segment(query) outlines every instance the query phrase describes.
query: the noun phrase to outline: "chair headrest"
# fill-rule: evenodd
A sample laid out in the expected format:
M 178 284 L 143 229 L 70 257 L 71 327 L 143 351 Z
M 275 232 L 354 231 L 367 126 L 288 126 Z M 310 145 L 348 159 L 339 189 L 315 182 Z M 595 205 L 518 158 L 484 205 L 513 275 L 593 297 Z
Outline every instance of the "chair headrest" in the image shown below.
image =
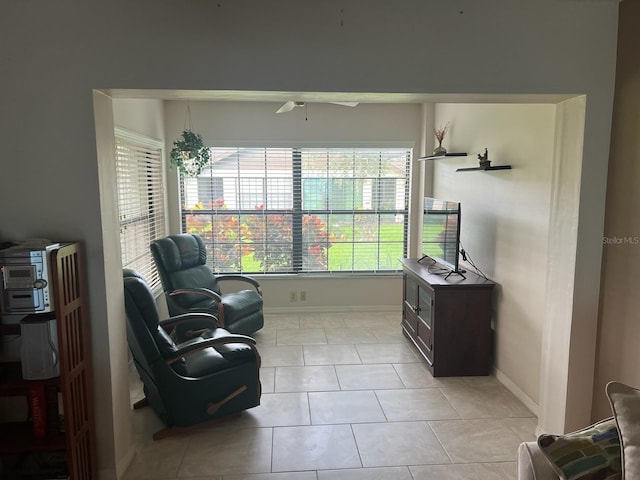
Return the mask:
M 138 278 L 142 280 L 144 280 L 142 276 L 136 271 L 132 269 L 126 268 L 124 269 L 123 270 L 123 278 Z
M 130 269 L 123 269 L 123 278 L 125 294 L 125 307 L 127 316 L 133 318 L 141 318 L 145 323 L 150 331 L 155 331 L 159 324 L 159 316 L 153 294 L 145 281 L 139 273 Z
M 152 249 L 155 249 L 158 259 L 167 273 L 171 273 L 206 264 L 206 249 L 200 236 L 192 234 L 180 234 L 173 235 L 157 240 L 152 243 Z

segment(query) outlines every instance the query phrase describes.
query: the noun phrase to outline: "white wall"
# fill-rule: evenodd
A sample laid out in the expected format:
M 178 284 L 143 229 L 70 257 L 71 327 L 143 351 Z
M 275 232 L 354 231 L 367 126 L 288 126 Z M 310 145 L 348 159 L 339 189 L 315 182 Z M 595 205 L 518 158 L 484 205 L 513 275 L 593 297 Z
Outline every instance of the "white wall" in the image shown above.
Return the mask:
M 113 237 L 103 235 L 92 89 L 104 88 L 432 93 L 437 94 L 478 93 L 582 93 L 588 97 L 582 165 L 580 226 L 577 236 L 577 265 L 584 265 L 575 277 L 576 302 L 587 311 L 597 311 L 602 229 L 614 77 L 618 1 L 580 2 L 553 0 L 526 3 L 503 0 L 444 2 L 433 0 L 352 0 L 346 9 L 332 2 L 239 0 L 232 2 L 186 2 L 67 0 L 52 2 L 6 0 L 0 18 L 0 90 L 3 96 L 0 112 L 0 139 L 3 143 L 0 238 L 44 237 L 84 241 L 87 253 L 94 367 L 98 428 L 98 463 L 101 478 L 114 479 L 114 433 L 105 424 L 127 422 L 114 416 L 117 409 L 104 408 L 99 399 L 111 396 L 111 384 L 123 381 L 106 359 L 112 354 L 105 335 L 110 323 L 108 306 L 121 302 L 109 278 L 118 267 L 105 258 L 105 249 L 112 251 Z
M 496 369 L 524 393 L 529 407 L 538 405 L 539 395 L 541 348 L 546 289 L 547 246 L 551 193 L 551 175 L 554 151 L 555 105 L 528 105 L 438 104 L 436 108 L 435 125 L 451 124 L 443 145 L 450 151 L 468 152 L 468 157 L 434 161 L 433 197 L 461 202 L 461 244 L 479 269 L 498 285 L 494 296 L 495 362 Z M 511 164 L 513 170 L 456 172 L 457 168 L 478 166 L 477 154 L 483 153 L 486 147 L 492 165 Z
M 107 303 L 108 325 L 103 325 L 99 337 L 109 345 L 108 357 L 100 360 L 100 364 L 108 363 L 111 374 L 114 378 L 129 379 L 128 352 L 122 283 L 122 271 L 119 230 L 115 158 L 114 127 L 118 127 L 159 140 L 164 141 L 164 119 L 162 102 L 157 100 L 113 100 L 104 94 L 96 92 L 94 96 L 97 154 L 101 194 L 101 207 L 105 262 L 114 267 L 105 271 L 105 281 L 108 289 L 111 293 L 111 301 Z M 111 422 L 107 415 L 97 415 L 97 431 L 108 431 L 115 441 L 102 446 L 102 456 L 111 456 L 112 466 L 103 475 L 116 477 L 121 475 L 134 455 L 131 422 L 131 411 L 129 385 L 127 380 L 104 385 L 102 395 L 96 399 L 96 412 L 112 411 L 118 422 Z
M 97 338 L 109 348 L 98 349 L 92 348 L 93 358 L 94 379 L 109 378 L 110 375 L 122 375 L 127 372 L 126 361 L 124 317 L 123 290 L 116 285 L 122 285 L 119 237 L 119 228 L 113 228 L 118 222 L 117 189 L 116 185 L 113 111 L 111 99 L 100 92 L 93 92 L 94 99 L 96 150 L 98 165 L 99 188 L 102 193 L 100 197 L 101 225 L 104 242 L 103 253 L 105 261 L 119 267 L 105 270 L 100 280 L 104 282 L 104 288 L 115 297 L 105 305 L 107 322 L 91 325 L 92 345 L 94 347 Z M 117 476 L 117 464 L 121 459 L 125 459 L 124 464 L 131 456 L 131 430 L 115 422 L 107 415 L 96 415 L 96 430 L 103 434 L 96 439 L 99 456 L 110 465 L 103 474 L 110 476 Z M 118 382 L 111 382 L 98 388 L 94 402 L 95 412 L 113 412 L 114 416 L 130 419 L 129 406 L 124 395 L 125 386 Z M 112 438 L 118 442 L 103 442 L 104 438 Z
M 164 122 L 164 102 L 158 99 L 112 98 L 113 106 L 113 114 L 115 126 L 125 129 L 150 138 L 164 142 L 165 137 Z
M 165 141 L 164 122 L 164 103 L 160 100 L 134 99 L 113 99 L 113 118 L 114 126 L 163 142 Z M 112 366 L 112 372 L 125 378 L 129 375 L 130 366 L 127 361 L 130 357 L 126 340 L 126 327 L 122 300 L 116 315 L 109 315 L 111 324 L 110 333 L 113 344 L 110 355 Z M 114 423 L 116 469 L 118 476 L 123 473 L 134 454 L 134 450 L 129 446 L 134 442 L 131 437 L 133 433 L 132 428 L 123 421 Z M 128 382 L 113 383 L 114 408 L 114 417 L 120 419 L 131 418 L 130 394 Z M 122 285 L 121 271 L 113 272 L 113 291 Z M 101 163 L 101 169 L 109 169 L 111 174 L 115 175 L 115 163 L 109 162 L 105 165 Z M 159 301 L 160 308 L 165 307 L 165 301 Z M 117 251 L 120 259 L 119 238 L 118 238 Z M 110 159 L 115 161 L 115 156 Z M 113 177 L 109 180 L 113 183 Z
M 544 328 L 543 332 L 540 405 L 538 429 L 547 432 L 564 432 L 577 429 L 588 422 L 592 405 L 589 396 L 592 390 L 595 353 L 596 310 L 597 306 L 594 297 L 598 285 L 589 284 L 593 281 L 588 273 L 591 269 L 599 267 L 581 256 L 580 247 L 579 217 L 590 207 L 580 199 L 588 194 L 580 180 L 583 170 L 583 148 L 585 137 L 585 96 L 579 96 L 556 105 L 556 133 L 554 141 L 554 158 L 551 185 L 551 203 L 547 249 L 547 265 Z M 601 239 L 589 237 L 591 243 Z M 575 281 L 584 275 L 584 281 Z

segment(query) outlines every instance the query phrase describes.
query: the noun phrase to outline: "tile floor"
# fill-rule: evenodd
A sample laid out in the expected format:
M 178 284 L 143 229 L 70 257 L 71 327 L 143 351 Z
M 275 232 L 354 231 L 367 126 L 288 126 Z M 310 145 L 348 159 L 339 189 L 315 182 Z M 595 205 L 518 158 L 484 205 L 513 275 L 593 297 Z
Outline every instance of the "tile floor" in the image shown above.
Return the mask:
M 133 411 L 136 453 L 124 480 L 162 479 L 223 480 L 514 480 L 516 451 L 520 442 L 534 439 L 536 417 L 494 377 L 466 377 L 432 378 L 415 347 L 401 334 L 399 313 L 346 313 L 341 314 L 266 315 L 265 328 L 255 335 L 262 358 L 261 378 L 263 389 L 261 405 L 245 412 L 238 418 L 213 427 L 153 442 L 150 435 L 162 426 L 150 408 Z M 140 382 L 134 373 L 131 388 L 132 402 L 143 397 Z

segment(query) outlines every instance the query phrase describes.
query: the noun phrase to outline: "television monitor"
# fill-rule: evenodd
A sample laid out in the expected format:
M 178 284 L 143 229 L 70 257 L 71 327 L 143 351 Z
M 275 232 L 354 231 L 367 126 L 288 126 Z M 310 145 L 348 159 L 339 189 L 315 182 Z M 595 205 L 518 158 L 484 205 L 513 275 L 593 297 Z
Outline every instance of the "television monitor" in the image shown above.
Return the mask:
M 422 243 L 422 250 L 423 258 L 430 257 L 438 263 L 448 269 L 453 273 L 459 274 L 459 265 L 458 258 L 460 239 L 460 229 L 461 207 L 460 203 L 433 198 L 425 197 L 423 208 Z

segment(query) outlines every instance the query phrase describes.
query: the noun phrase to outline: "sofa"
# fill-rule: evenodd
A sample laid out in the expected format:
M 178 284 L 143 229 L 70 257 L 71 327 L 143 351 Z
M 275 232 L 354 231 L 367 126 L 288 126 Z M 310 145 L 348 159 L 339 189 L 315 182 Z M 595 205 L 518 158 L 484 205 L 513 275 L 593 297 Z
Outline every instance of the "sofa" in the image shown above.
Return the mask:
M 612 417 L 604 419 L 575 432 L 558 435 L 545 434 L 539 436 L 536 442 L 525 442 L 519 445 L 517 456 L 517 480 L 556 480 L 560 479 L 583 480 L 635 480 L 640 478 L 640 390 L 618 382 L 610 382 L 606 387 L 606 394 L 612 409 Z
M 549 461 L 538 446 L 537 442 L 524 442 L 518 447 L 517 458 L 517 476 L 518 480 L 558 480 L 559 476 L 554 471 Z

